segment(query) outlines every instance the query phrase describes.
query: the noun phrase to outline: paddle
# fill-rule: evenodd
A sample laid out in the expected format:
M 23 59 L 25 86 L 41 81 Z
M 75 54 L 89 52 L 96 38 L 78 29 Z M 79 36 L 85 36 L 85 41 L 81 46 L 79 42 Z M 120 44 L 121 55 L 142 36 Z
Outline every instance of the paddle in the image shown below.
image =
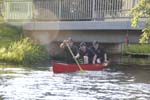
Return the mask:
M 68 49 L 73 57 L 76 63 L 80 70 L 80 72 L 82 72 L 83 74 L 84 71 L 81 67 L 79 63 L 75 57 L 68 43 L 66 43 L 66 44 L 68 48 Z

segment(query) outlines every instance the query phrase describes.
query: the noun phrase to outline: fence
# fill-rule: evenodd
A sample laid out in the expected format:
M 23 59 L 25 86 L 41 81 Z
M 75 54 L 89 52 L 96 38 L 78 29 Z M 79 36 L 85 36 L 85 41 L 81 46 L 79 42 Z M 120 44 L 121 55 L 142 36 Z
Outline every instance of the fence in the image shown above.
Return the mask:
M 119 18 L 129 18 L 130 16 L 129 12 L 139 0 L 40 0 L 24 1 L 22 0 L 18 1 L 13 0 L 15 1 L 6 1 L 5 3 L 6 19 L 29 19 L 40 20 L 57 21 L 61 20 L 68 21 L 78 21 L 85 20 L 83 21 L 90 20 L 99 20 Z M 21 9 L 23 10 L 18 10 Z

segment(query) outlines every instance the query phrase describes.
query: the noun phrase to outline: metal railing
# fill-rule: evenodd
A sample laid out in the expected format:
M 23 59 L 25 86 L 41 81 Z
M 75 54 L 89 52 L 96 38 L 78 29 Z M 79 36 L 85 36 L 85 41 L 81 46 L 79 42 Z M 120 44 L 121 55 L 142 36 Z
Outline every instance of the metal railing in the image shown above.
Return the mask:
M 5 3 L 6 19 L 18 19 L 20 18 L 18 16 L 22 14 L 22 17 L 21 15 L 20 19 L 28 19 L 35 20 L 41 21 L 39 20 L 46 21 L 62 21 L 60 20 L 67 21 L 78 21 L 97 20 L 112 19 L 117 18 L 115 19 L 122 18 L 129 18 L 130 16 L 129 12 L 139 0 L 36 0 L 28 1 L 30 0 L 26 1 L 18 1 L 14 2 L 6 1 Z M 24 5 L 22 6 L 20 6 L 24 12 L 23 14 L 17 7 L 24 2 Z M 17 11 L 12 11 L 12 9 L 16 10 Z M 29 15 L 27 16 L 25 18 L 25 15 Z M 17 6 L 12 6 L 12 5 L 16 5 Z M 26 7 L 23 7 L 25 6 L 26 4 Z

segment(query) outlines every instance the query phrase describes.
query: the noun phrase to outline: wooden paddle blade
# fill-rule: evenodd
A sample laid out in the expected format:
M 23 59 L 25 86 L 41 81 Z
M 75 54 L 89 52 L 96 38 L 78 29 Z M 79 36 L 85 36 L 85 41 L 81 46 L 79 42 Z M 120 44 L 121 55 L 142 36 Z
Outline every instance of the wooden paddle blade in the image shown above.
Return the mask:
M 80 73 L 85 73 L 85 71 L 84 70 L 80 70 Z

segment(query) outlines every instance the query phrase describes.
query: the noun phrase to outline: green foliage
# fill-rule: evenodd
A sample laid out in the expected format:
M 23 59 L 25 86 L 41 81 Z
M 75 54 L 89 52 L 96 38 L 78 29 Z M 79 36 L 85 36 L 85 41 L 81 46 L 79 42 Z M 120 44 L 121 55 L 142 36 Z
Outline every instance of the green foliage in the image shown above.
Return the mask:
M 129 53 L 144 53 L 142 54 L 146 53 L 144 54 L 150 53 L 150 44 L 134 44 L 130 45 L 124 45 L 124 52 Z
M 5 20 L 4 19 L 4 15 L 3 17 L 4 13 L 4 9 L 3 12 L 1 9 L 0 12 L 0 22 L 4 22 Z M 3 9 L 2 6 L 3 8 L 2 4 L 3 6 L 2 2 L 3 4 L 3 0 L 0 0 L 0 8 Z
M 40 63 L 46 60 L 48 60 L 48 56 L 45 50 L 39 45 L 35 44 L 28 38 L 24 38 L 20 40 L 13 43 L 7 48 L 0 48 L 0 60 L 6 61 L 8 62 L 12 62 L 22 64 L 33 64 Z
M 132 9 L 132 13 L 133 17 L 131 21 L 132 23 L 133 28 L 134 27 L 137 27 L 138 26 L 139 18 L 142 17 L 147 17 L 147 20 L 145 20 L 145 28 L 142 30 L 143 34 L 141 36 L 140 43 L 148 43 L 148 41 L 150 37 L 150 0 L 142 0 Z
M 42 62 L 47 60 L 48 59 L 48 55 L 47 53 L 42 46 L 35 44 L 28 38 L 21 38 L 22 36 L 22 30 L 23 29 L 19 28 L 13 26 L 7 25 L 2 24 L 1 26 L 0 24 L 0 59 L 1 61 L 10 62 L 21 64 L 29 64 L 42 63 Z
M 141 36 L 143 37 L 140 39 L 140 43 L 148 43 L 150 35 L 150 27 L 146 27 L 142 30 L 143 34 Z
M 0 47 L 8 47 L 6 46 L 10 45 L 10 43 L 15 41 L 19 39 L 21 35 L 22 31 L 21 33 L 22 29 L 19 29 L 19 28 L 7 25 L 1 24 L 0 27 Z
M 0 16 L 0 22 L 4 22 L 4 17 L 2 16 Z

